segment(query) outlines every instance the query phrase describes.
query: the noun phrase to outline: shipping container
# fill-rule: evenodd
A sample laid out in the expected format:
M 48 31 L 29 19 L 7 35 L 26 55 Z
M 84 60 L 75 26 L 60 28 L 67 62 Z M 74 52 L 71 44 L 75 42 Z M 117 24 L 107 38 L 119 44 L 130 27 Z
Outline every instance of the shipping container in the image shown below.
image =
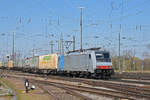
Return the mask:
M 39 56 L 35 56 L 31 58 L 30 61 L 30 66 L 34 68 L 38 68 L 39 66 Z
M 29 58 L 26 58 L 24 62 L 24 67 L 30 67 Z
M 39 56 L 39 69 L 57 69 L 57 54 L 51 54 L 47 55 Z
M 24 61 L 25 60 L 17 60 L 15 66 L 16 67 L 23 67 Z
M 25 59 L 24 63 L 25 67 L 30 68 L 38 68 L 39 66 L 39 56 L 34 56 L 36 57 L 33 57 Z M 22 60 L 22 62 L 23 62 L 23 61 Z
M 4 61 L 3 64 L 4 67 L 8 67 L 8 61 Z
M 13 66 L 13 61 L 11 60 L 9 61 L 8 62 L 8 67 L 12 68 Z

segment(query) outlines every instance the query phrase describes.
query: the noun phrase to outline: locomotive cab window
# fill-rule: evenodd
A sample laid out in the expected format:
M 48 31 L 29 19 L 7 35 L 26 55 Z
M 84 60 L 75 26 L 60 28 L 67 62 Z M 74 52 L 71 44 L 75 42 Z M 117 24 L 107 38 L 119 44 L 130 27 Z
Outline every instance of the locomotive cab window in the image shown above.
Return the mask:
M 99 62 L 111 62 L 111 61 L 109 53 L 104 53 L 96 52 L 96 60 Z
M 104 58 L 109 58 L 109 53 L 103 53 Z
M 96 54 L 96 60 L 100 60 L 104 58 L 105 57 L 101 54 Z

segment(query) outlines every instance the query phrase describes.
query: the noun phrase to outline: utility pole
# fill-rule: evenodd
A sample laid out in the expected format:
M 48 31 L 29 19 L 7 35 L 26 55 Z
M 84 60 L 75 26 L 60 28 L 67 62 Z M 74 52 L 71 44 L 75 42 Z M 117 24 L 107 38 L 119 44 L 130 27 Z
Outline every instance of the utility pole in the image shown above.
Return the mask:
M 60 25 L 59 16 L 58 19 L 57 25 L 59 26 Z
M 73 36 L 73 51 L 75 51 L 75 36 Z
M 119 67 L 119 71 L 122 72 L 120 64 L 120 39 L 121 27 L 121 23 L 120 26 L 120 30 L 118 35 L 119 37 L 118 36 L 119 44 L 119 55 L 118 59 Z
M 51 54 L 53 54 L 53 48 L 54 44 L 53 41 L 50 41 L 51 50 Z
M 60 52 L 60 40 L 56 40 L 57 45 L 57 49 L 59 49 L 57 51 L 59 55 Z
M 82 53 L 82 11 L 84 7 L 79 7 L 80 9 L 80 50 Z
M 13 31 L 13 44 L 12 53 L 13 59 L 12 57 L 13 61 L 13 68 L 14 66 L 15 61 L 14 50 L 14 46 L 15 42 L 14 44 L 15 40 L 14 38 L 16 37 L 14 36 L 15 34 Z
M 59 52 L 61 56 L 62 49 L 62 45 L 61 36 L 59 41 L 60 41 L 59 49 L 60 48 Z
M 61 50 L 62 52 L 61 47 L 62 47 L 61 42 L 61 36 L 59 42 L 60 40 L 59 44 L 60 42 L 59 47 L 59 53 L 61 56 Z
M 60 43 L 60 54 L 64 54 L 64 45 L 63 34 L 61 32 Z
M 32 54 L 33 52 L 32 56 L 34 57 L 35 53 L 34 55 L 34 49 L 33 47 Z
M 133 61 L 134 71 L 136 71 L 136 67 L 135 58 L 135 49 L 133 49 Z
M 122 70 L 124 73 L 125 69 L 125 58 L 126 60 L 125 56 L 125 54 L 122 59 L 123 59 L 123 66 Z
M 62 54 L 64 54 L 64 44 L 63 35 L 63 33 L 61 37 L 63 38 L 61 38 L 62 48 Z

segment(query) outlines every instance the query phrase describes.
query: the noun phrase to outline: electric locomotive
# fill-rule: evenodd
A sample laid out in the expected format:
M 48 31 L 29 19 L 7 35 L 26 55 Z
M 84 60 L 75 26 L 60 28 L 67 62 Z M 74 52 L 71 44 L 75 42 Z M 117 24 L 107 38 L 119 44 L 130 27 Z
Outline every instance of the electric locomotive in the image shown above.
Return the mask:
M 72 76 L 82 77 L 91 78 L 110 78 L 111 76 L 114 72 L 112 65 L 111 56 L 110 58 L 110 53 L 108 51 L 94 50 L 87 50 L 83 52 L 74 52 L 69 54 L 63 55 L 62 54 L 58 60 L 58 64 L 59 64 L 57 68 L 58 72 L 60 73 L 60 72 L 66 75 L 66 74 Z

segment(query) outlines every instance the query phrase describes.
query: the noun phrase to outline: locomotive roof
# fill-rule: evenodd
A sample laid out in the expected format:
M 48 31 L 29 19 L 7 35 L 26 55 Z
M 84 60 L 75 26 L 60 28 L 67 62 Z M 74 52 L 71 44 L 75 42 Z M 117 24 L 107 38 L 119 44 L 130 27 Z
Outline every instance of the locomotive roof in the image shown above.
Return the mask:
M 88 51 L 80 52 L 73 52 L 65 55 L 77 55 L 84 54 L 82 55 L 86 54 L 89 54 L 93 52 L 98 53 L 109 53 L 109 51 L 96 50 L 86 50 Z
M 97 53 L 109 53 L 109 51 L 94 51 Z

